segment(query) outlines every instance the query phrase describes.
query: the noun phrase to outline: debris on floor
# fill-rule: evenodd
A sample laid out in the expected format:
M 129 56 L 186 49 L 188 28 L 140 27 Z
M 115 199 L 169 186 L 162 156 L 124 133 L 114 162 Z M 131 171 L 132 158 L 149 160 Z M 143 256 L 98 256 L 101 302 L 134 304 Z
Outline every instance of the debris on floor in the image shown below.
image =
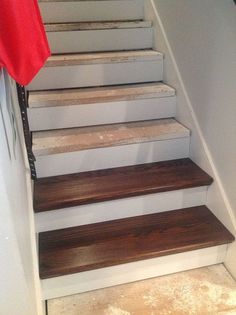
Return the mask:
M 174 274 L 118 286 L 85 293 L 51 300 L 48 301 L 48 315 L 236 315 L 236 283 L 222 264 Z

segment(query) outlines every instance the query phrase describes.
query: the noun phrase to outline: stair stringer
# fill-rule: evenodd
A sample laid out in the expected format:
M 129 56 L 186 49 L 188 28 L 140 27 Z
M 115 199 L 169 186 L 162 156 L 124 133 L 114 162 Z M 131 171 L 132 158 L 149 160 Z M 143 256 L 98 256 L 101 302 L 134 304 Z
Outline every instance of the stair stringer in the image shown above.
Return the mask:
M 236 235 L 236 219 L 232 207 L 228 198 L 218 171 L 215 165 L 214 160 L 198 121 L 177 63 L 169 40 L 154 0 L 145 0 L 145 20 L 153 20 L 154 38 L 154 48 L 164 53 L 164 81 L 176 89 L 177 93 L 177 108 L 176 119 L 181 123 L 191 130 L 190 155 L 191 159 L 214 178 L 214 183 L 209 187 L 207 195 L 207 200 L 206 204 L 223 224 L 230 230 L 232 234 Z M 234 277 L 236 279 L 236 247 L 235 242 L 228 247 L 227 254 L 223 262 Z

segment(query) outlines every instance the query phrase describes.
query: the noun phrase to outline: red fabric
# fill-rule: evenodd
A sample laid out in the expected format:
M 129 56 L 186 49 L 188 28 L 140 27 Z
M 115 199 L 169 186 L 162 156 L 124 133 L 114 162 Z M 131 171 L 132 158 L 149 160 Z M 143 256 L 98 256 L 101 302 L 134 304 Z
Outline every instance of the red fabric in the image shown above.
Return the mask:
M 33 78 L 44 64 L 47 59 L 50 55 L 50 51 L 45 32 L 38 5 L 37 0 L 0 0 L 0 67 L 6 68 L 9 74 L 21 85 L 27 85 Z

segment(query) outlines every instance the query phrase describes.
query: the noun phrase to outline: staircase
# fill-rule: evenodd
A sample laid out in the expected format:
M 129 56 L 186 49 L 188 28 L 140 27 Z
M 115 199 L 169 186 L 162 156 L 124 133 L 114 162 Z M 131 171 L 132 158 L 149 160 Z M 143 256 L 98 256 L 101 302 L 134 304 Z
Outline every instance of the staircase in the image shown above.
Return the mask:
M 50 45 L 53 53 L 42 70 L 28 87 L 28 116 L 33 142 L 32 150 L 36 158 L 35 164 L 38 178 L 34 183 L 34 205 L 36 228 L 39 235 L 39 267 L 44 299 L 49 299 L 194 268 L 224 262 L 228 244 L 235 239 L 206 206 L 207 190 L 214 180 L 189 158 L 190 131 L 174 118 L 176 110 L 176 94 L 174 89 L 163 82 L 164 55 L 154 50 L 152 21 L 145 21 L 142 0 L 53 1 L 41 0 L 40 4 Z

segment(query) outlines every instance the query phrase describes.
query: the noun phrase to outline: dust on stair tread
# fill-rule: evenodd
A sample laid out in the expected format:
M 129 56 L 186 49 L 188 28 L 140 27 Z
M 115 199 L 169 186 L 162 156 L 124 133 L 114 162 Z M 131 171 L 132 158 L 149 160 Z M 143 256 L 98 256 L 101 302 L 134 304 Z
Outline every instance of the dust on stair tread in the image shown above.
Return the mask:
M 160 82 L 152 82 L 150 83 L 145 83 L 133 84 L 110 86 L 101 87 L 97 87 L 66 89 L 46 91 L 30 91 L 28 100 L 30 108 L 34 108 L 56 106 L 88 104 L 103 102 L 116 101 L 139 99 L 150 98 L 156 98 L 174 96 L 176 91 L 171 87 L 167 85 Z
M 150 49 L 145 49 L 141 50 L 118 51 L 108 52 L 98 52 L 90 53 L 56 54 L 49 57 L 45 65 L 46 67 L 57 66 L 66 66 L 86 64 L 97 64 L 116 63 L 120 63 L 140 61 L 154 61 L 163 59 L 163 54 L 154 50 Z
M 33 151 L 35 156 L 39 156 L 84 150 L 96 148 L 125 145 L 144 142 L 167 140 L 172 139 L 189 137 L 190 131 L 174 119 L 160 119 L 158 120 L 153 120 L 105 125 L 101 125 L 89 127 L 84 127 L 47 131 L 43 131 L 33 132 Z
M 131 21 L 109 21 L 99 22 L 83 22 L 61 23 L 49 23 L 45 24 L 45 28 L 47 32 L 51 32 L 70 31 L 91 30 L 100 30 L 115 29 L 119 29 L 140 28 L 149 28 L 152 26 L 152 22 L 150 21 L 135 20 Z

